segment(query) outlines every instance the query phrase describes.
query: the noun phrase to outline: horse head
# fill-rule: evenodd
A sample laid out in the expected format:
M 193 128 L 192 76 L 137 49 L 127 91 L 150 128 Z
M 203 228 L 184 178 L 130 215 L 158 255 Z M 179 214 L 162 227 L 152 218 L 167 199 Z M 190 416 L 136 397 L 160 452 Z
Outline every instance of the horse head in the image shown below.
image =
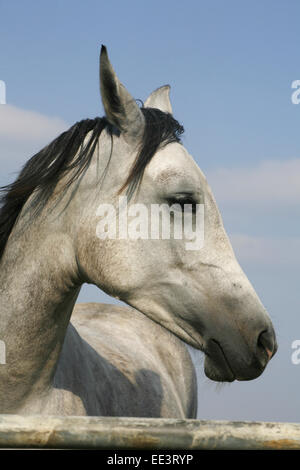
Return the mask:
M 144 107 L 140 107 L 117 77 L 109 60 L 106 49 L 102 47 L 100 62 L 100 82 L 102 99 L 109 127 L 101 134 L 99 147 L 102 151 L 101 165 L 98 158 L 94 157 L 80 185 L 80 198 L 75 196 L 79 223 L 76 229 L 76 258 L 84 280 L 95 284 L 109 294 L 126 302 L 172 332 L 188 344 L 205 352 L 205 372 L 208 377 L 217 381 L 249 380 L 260 376 L 277 348 L 274 330 L 269 316 L 238 262 L 225 231 L 216 202 L 205 176 L 179 139 L 183 129 L 173 117 L 168 85 L 154 91 L 145 102 Z M 115 215 L 123 211 L 119 203 L 121 195 L 128 197 L 127 213 L 131 207 L 131 221 L 139 208 L 146 208 L 151 215 L 152 205 L 161 205 L 162 212 L 172 205 L 173 209 L 170 219 L 171 231 L 183 222 L 176 215 L 176 210 L 188 207 L 192 227 L 197 227 L 197 216 L 202 216 L 204 238 L 197 249 L 187 249 L 188 241 L 186 237 L 129 237 L 127 232 L 121 236 L 96 236 L 99 219 L 99 204 L 113 207 Z M 99 168 L 103 177 L 99 184 Z

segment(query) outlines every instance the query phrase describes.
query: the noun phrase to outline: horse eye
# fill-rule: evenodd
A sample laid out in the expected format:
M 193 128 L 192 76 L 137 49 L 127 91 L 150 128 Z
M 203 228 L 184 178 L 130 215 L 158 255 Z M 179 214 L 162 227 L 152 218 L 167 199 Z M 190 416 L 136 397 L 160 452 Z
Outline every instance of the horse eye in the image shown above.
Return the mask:
M 185 210 L 187 210 L 187 208 L 185 208 L 185 205 L 189 205 L 192 212 L 195 213 L 196 213 L 197 207 L 197 203 L 192 196 L 188 196 L 182 197 L 184 196 L 180 197 L 176 197 L 168 198 L 168 204 L 171 206 L 175 204 L 181 205 L 180 206 L 182 211 Z

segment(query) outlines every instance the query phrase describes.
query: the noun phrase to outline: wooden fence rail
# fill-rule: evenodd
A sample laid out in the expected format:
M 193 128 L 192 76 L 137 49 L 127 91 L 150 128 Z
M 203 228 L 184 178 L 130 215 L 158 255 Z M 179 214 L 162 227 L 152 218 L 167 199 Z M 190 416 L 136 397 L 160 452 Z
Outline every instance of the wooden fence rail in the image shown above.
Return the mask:
M 43 448 L 96 449 L 122 450 L 127 449 L 162 449 L 167 450 L 224 449 L 300 449 L 300 423 L 241 422 L 189 420 L 142 418 L 79 417 L 0 415 L 0 448 Z

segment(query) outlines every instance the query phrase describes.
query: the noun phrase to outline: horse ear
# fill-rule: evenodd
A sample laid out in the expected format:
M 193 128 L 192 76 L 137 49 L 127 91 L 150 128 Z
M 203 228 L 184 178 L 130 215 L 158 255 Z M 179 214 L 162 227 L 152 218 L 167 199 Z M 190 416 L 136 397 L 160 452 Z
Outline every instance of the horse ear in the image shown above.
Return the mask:
M 144 105 L 146 107 L 156 108 L 159 109 L 164 112 L 172 114 L 172 108 L 169 95 L 170 91 L 170 85 L 165 85 L 153 91 L 147 99 Z
M 143 115 L 139 107 L 134 99 L 119 80 L 109 60 L 106 47 L 102 45 L 100 57 L 100 89 L 103 104 L 108 121 L 124 133 L 124 138 L 133 142 L 140 138 L 143 133 L 145 124 Z

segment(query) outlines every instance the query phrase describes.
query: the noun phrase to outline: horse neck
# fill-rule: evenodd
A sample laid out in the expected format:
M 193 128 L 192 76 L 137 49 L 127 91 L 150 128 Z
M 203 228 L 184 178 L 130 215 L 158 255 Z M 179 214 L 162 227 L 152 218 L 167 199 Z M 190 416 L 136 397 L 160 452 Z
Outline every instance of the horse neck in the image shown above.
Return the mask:
M 65 234 L 55 226 L 51 233 L 47 230 L 47 223 L 38 219 L 30 225 L 28 222 L 26 229 L 18 230 L 21 223 L 17 223 L 10 236 L 0 264 L 0 338 L 6 345 L 6 365 L 0 368 L 0 413 L 7 412 L 11 409 L 16 411 L 17 405 L 21 406 L 29 400 L 46 393 L 51 385 L 52 379 L 59 356 L 72 310 L 80 289 L 80 283 L 78 279 L 76 262 L 70 237 Z M 31 220 L 30 211 L 28 211 L 27 222 Z

